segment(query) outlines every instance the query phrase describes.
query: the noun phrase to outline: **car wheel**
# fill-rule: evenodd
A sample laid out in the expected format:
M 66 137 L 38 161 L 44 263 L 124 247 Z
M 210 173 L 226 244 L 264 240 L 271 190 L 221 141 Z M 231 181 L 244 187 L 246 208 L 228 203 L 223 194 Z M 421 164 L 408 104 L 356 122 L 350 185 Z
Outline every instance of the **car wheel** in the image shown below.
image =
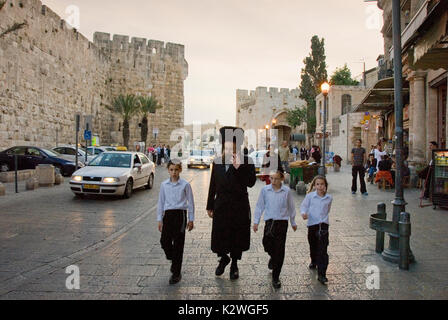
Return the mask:
M 9 165 L 7 164 L 1 164 L 0 167 L 0 172 L 6 172 L 10 171 Z
M 129 179 L 126 184 L 125 190 L 123 196 L 123 198 L 128 199 L 132 196 L 133 187 L 133 183 L 131 179 Z
M 149 179 L 148 177 L 148 182 L 145 188 L 148 189 L 148 190 L 153 188 L 154 177 L 153 174 L 150 174 Z

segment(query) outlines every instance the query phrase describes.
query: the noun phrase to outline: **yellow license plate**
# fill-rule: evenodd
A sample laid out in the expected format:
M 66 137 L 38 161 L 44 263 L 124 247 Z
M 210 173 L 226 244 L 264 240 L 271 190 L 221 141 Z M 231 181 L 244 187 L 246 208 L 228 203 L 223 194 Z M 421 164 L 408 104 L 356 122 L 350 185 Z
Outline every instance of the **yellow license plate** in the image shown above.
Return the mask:
M 100 186 L 98 185 L 92 185 L 86 184 L 82 187 L 85 189 L 89 189 L 98 190 L 100 189 Z

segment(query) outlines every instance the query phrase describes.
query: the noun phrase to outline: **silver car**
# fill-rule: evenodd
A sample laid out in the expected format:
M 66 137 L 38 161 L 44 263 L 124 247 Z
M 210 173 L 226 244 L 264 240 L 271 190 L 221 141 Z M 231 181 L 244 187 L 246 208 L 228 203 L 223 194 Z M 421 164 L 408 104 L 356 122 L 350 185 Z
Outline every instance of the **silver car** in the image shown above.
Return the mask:
M 52 148 L 52 150 L 60 154 L 62 158 L 66 159 L 67 160 L 75 162 L 76 156 L 76 147 L 74 146 L 60 146 L 58 147 Z M 81 163 L 86 164 L 85 158 L 85 154 L 86 155 L 84 150 L 80 148 L 78 148 L 78 159 Z M 94 159 L 96 156 L 89 152 L 87 154 L 87 163 Z
M 155 165 L 147 156 L 142 153 L 132 152 L 103 152 L 94 159 L 85 167 L 73 173 L 70 182 L 70 186 L 72 191 L 76 196 L 81 197 L 86 194 L 117 195 L 123 196 L 123 198 L 130 198 L 134 189 L 145 187 L 147 189 L 152 189 L 155 175 Z

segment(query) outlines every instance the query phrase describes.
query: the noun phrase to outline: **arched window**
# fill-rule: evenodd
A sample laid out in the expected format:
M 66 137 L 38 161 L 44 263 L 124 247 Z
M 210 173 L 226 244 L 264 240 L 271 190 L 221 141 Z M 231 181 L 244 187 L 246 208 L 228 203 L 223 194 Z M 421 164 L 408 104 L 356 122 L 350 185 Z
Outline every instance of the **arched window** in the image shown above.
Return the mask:
M 351 95 L 347 94 L 343 94 L 345 95 L 342 95 L 342 107 L 341 114 L 343 115 L 349 113 L 351 110 L 352 103 L 352 99 Z

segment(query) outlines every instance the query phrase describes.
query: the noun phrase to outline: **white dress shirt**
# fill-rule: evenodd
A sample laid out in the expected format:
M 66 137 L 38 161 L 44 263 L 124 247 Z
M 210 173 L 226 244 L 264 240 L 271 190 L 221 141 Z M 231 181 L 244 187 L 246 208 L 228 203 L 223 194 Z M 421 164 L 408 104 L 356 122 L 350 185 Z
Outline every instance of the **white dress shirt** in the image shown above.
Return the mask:
M 306 196 L 300 207 L 301 215 L 308 214 L 308 221 L 307 225 L 311 226 L 323 223 L 329 224 L 329 212 L 331 208 L 332 201 L 333 199 L 331 195 L 327 194 L 323 197 L 319 196 L 316 191 L 306 194 Z
M 283 184 L 279 190 L 275 191 L 272 185 L 267 185 L 262 189 L 257 202 L 256 207 L 254 214 L 254 223 L 259 225 L 261 217 L 264 211 L 264 221 L 271 220 L 290 220 L 291 226 L 296 226 L 295 218 L 296 212 L 292 195 L 291 189 Z
M 166 180 L 161 184 L 159 196 L 157 212 L 157 220 L 158 222 L 162 221 L 165 211 L 170 210 L 188 210 L 188 220 L 192 223 L 194 220 L 194 213 L 195 209 L 194 204 L 194 200 L 191 186 L 186 180 L 178 178 L 180 179 L 176 182 L 173 182 L 169 179 Z
M 385 151 L 380 151 L 377 149 L 375 149 L 375 154 L 374 152 L 375 157 L 377 160 L 377 172 L 379 168 L 379 164 L 381 160 L 382 162 L 382 156 L 387 154 L 387 152 Z

